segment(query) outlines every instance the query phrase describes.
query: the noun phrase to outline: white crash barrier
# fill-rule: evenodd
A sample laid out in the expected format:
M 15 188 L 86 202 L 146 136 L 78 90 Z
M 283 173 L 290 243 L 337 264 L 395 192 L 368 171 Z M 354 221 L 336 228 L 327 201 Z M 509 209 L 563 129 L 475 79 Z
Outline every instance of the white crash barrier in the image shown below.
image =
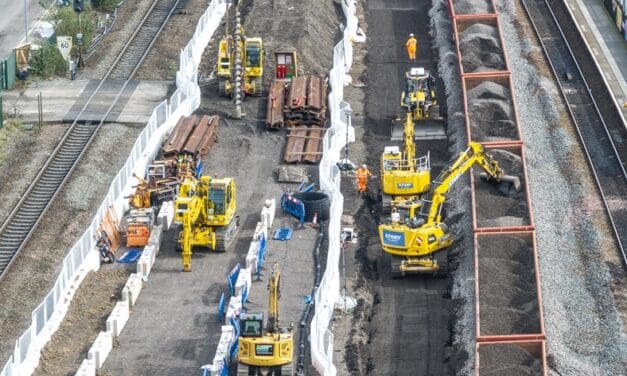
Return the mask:
M 229 303 L 226 311 L 225 320 L 225 325 L 230 325 L 230 320 L 232 319 L 237 320 L 242 310 L 242 296 L 232 296 L 229 301 Z
M 252 283 L 251 274 L 251 270 L 246 268 L 241 269 L 235 284 L 235 295 L 243 298 L 245 290 L 247 295 L 250 291 Z M 242 304 L 247 303 L 243 299 Z
M 268 229 L 266 225 L 262 222 L 258 222 L 255 229 L 254 233 L 253 238 L 256 242 L 261 240 L 261 236 L 263 233 L 264 239 L 268 239 Z
M 351 113 L 350 105 L 343 101 L 343 87 L 349 84 L 351 80 L 349 73 L 352 63 L 352 42 L 365 42 L 365 35 L 358 25 L 356 14 L 356 0 L 342 0 L 341 4 L 346 20 L 346 26 L 343 31 L 343 39 L 334 48 L 333 68 L 329 73 L 329 84 L 331 89 L 328 95 L 328 105 L 330 113 L 331 125 L 323 140 L 323 155 L 319 167 L 320 184 L 321 190 L 328 194 L 331 202 L 328 229 L 328 249 L 326 266 L 320 285 L 315 294 L 315 312 L 311 321 L 310 338 L 312 364 L 320 374 L 332 376 L 336 375 L 337 371 L 333 363 L 333 334 L 328 330 L 335 304 L 340 297 L 339 265 L 340 253 L 341 216 L 343 212 L 343 197 L 340 191 L 340 172 L 337 165 L 341 157 L 341 149 L 349 142 L 354 142 L 355 136 L 350 117 Z
M 127 299 L 117 302 L 111 314 L 106 322 L 106 328 L 107 332 L 111 332 L 114 338 L 117 338 L 126 324 L 129 318 L 130 311 L 129 310 L 129 303 Z
M 106 358 L 110 352 L 113 346 L 113 337 L 111 332 L 107 331 L 105 332 L 100 332 L 89 351 L 88 352 L 88 359 L 93 360 L 95 365 L 96 369 L 100 369 L 103 365 Z
M 174 216 L 174 210 L 173 201 L 164 201 L 162 205 L 157 216 L 157 224 L 163 227 L 163 231 L 168 231 L 172 224 Z
M 247 253 L 246 260 L 246 268 L 250 270 L 252 274 L 256 274 L 257 272 L 257 268 L 258 254 L 260 246 L 260 242 L 257 240 L 253 240 L 249 246 L 249 249 Z
M 142 253 L 140 257 L 137 262 L 137 273 L 141 276 L 143 281 L 145 282 L 147 281 L 155 259 L 155 247 L 151 245 L 146 245 L 143 249 Z
M 155 226 L 152 226 L 151 234 L 148 241 L 148 245 L 150 245 L 154 247 L 154 254 L 155 258 L 157 256 L 159 252 L 163 234 L 163 226 L 159 225 Z
M 142 287 L 142 279 L 140 275 L 136 273 L 132 273 L 129 277 L 122 291 L 122 299 L 128 302 L 130 307 L 134 306 L 141 291 Z
M 84 359 L 75 375 L 76 376 L 96 376 L 96 370 L 95 361 L 92 359 Z
M 276 201 L 274 198 L 272 199 L 265 200 L 265 203 L 263 208 L 261 212 L 261 222 L 263 222 L 266 226 L 266 228 L 272 228 L 272 225 L 274 220 L 276 208 Z

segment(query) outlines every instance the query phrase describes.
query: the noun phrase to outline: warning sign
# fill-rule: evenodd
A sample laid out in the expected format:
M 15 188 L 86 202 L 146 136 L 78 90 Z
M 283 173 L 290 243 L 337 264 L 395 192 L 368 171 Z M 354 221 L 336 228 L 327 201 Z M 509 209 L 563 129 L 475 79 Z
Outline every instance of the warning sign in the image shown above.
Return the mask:
M 60 52 L 64 59 L 65 60 L 67 61 L 70 55 L 71 50 L 72 46 L 72 37 L 70 36 L 57 36 L 57 46 Z

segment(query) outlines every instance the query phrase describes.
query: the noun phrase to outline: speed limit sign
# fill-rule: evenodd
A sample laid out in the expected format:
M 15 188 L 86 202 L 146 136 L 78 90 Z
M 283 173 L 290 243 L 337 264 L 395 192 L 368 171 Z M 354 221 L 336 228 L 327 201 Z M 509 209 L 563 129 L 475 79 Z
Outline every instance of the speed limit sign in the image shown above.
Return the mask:
M 70 55 L 71 50 L 72 46 L 72 37 L 68 36 L 57 36 L 57 46 L 61 54 L 66 61 L 67 61 Z

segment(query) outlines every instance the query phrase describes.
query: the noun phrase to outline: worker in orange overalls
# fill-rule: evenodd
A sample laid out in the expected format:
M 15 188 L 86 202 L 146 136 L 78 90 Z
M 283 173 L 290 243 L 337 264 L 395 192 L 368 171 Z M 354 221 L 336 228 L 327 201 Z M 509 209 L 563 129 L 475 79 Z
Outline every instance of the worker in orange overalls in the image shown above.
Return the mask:
M 417 40 L 416 39 L 413 33 L 411 33 L 406 43 L 406 47 L 409 58 L 410 61 L 414 62 L 416 59 Z
M 356 171 L 356 175 L 358 187 L 358 193 L 362 194 L 366 192 L 367 182 L 368 178 L 372 176 L 372 174 L 368 169 L 366 164 L 364 164 Z

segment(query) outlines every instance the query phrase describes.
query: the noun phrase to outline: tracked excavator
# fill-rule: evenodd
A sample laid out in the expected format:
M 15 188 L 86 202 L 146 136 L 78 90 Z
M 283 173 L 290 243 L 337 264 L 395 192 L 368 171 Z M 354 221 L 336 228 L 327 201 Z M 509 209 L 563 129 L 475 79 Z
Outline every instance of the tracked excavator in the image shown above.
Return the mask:
M 278 265 L 275 262 L 272 274 L 268 284 L 269 296 L 268 314 L 265 327 L 263 313 L 240 313 L 240 334 L 238 346 L 238 375 L 261 376 L 269 375 L 280 376 L 288 376 L 293 375 L 293 326 L 283 327 L 279 325 L 280 274 Z
M 448 191 L 461 176 L 475 165 L 479 166 L 485 171 L 481 175 L 481 179 L 496 185 L 503 194 L 510 195 L 520 190 L 520 179 L 516 176 L 505 175 L 503 171 L 495 160 L 486 152 L 481 144 L 474 142 L 470 142 L 467 149 L 460 154 L 432 183 L 428 193 L 420 200 L 410 200 L 398 203 L 394 208 L 390 219 L 385 223 L 379 225 L 379 235 L 383 251 L 391 256 L 391 271 L 394 278 L 402 277 L 409 273 L 426 274 L 446 274 L 447 270 L 445 252 L 437 252 L 450 246 L 453 242 L 453 238 L 447 226 L 442 220 L 442 209 Z
M 235 49 L 239 46 L 242 65 L 242 83 L 245 95 L 254 96 L 262 96 L 263 58 L 264 53 L 262 37 L 245 37 L 242 30 L 242 39 L 238 46 L 234 36 L 228 35 L 221 40 L 219 44 L 216 74 L 218 81 L 218 90 L 221 95 L 229 96 L 233 96 L 235 87 L 234 67 L 235 61 Z
M 401 105 L 408 112 L 412 112 L 412 119 L 414 127 L 414 137 L 418 140 L 429 140 L 446 139 L 445 120 L 440 113 L 440 107 L 437 98 L 435 78 L 431 75 L 429 71 L 422 67 L 415 67 L 405 74 L 405 88 L 401 96 Z M 403 119 L 398 119 L 393 122 L 391 132 L 391 140 L 395 141 L 399 141 L 405 137 L 405 133 L 406 124 L 403 124 Z
M 204 247 L 216 252 L 224 252 L 229 248 L 237 232 L 239 224 L 239 218 L 236 214 L 236 187 L 233 178 L 214 179 L 208 176 L 202 176 L 198 179 L 191 177 L 186 177 L 180 187 L 178 196 L 175 201 L 175 223 L 181 225 L 178 241 L 178 246 L 182 252 L 183 271 L 191 272 L 191 256 L 193 247 Z

